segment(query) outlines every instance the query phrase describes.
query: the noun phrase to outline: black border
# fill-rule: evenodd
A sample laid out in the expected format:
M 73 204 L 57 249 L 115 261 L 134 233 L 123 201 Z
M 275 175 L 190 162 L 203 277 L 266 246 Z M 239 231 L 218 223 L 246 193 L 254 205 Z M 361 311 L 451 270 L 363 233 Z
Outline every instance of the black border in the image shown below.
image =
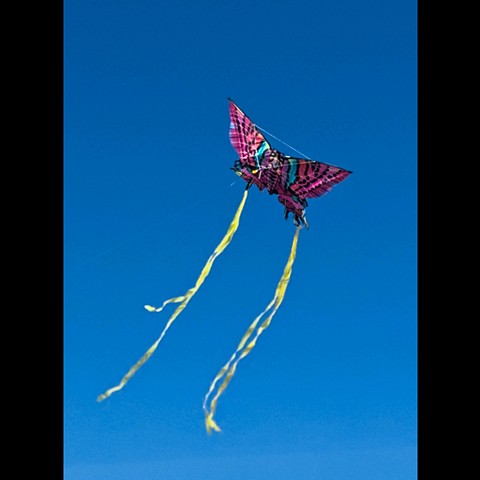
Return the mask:
M 4 286 L 3 345 L 8 358 L 4 362 L 4 378 L 3 392 L 5 425 L 4 434 L 10 448 L 6 459 L 21 476 L 31 476 L 30 471 L 50 479 L 63 478 L 63 372 L 63 121 L 63 107 L 64 5 L 62 0 L 20 6 L 17 16 L 6 15 L 12 25 L 8 47 L 15 46 L 15 66 L 4 69 L 4 77 L 12 82 L 12 89 L 4 89 L 5 104 L 14 104 L 11 113 L 4 111 L 4 119 L 8 124 L 9 134 L 4 136 L 5 142 L 3 184 L 9 202 L 4 202 L 4 209 L 12 221 L 10 225 L 3 224 L 3 238 L 12 241 L 12 248 L 4 246 Z M 29 459 L 19 463 L 19 452 L 12 451 L 18 445 Z

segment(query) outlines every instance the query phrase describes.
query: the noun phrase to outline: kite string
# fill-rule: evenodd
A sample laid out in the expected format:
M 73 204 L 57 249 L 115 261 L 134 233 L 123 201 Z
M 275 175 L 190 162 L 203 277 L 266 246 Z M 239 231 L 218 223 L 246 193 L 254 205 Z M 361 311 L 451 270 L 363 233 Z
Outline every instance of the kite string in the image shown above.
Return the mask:
M 153 354 L 169 328 L 177 317 L 183 311 L 190 300 L 198 290 L 208 275 L 216 258 L 221 254 L 230 243 L 239 225 L 240 217 L 244 207 L 248 194 L 248 190 L 245 190 L 241 201 L 233 219 L 225 235 L 205 264 L 194 286 L 188 290 L 184 296 L 174 297 L 164 302 L 161 307 L 157 308 L 149 305 L 145 305 L 146 309 L 151 312 L 159 312 L 169 303 L 181 303 L 176 309 L 170 318 L 157 340 L 127 373 L 121 380 L 119 384 L 111 388 L 97 397 L 97 401 L 101 401 L 107 398 L 113 393 L 122 389 L 129 380 Z
M 296 230 L 288 260 L 281 278 L 277 286 L 274 297 L 264 311 L 253 321 L 242 338 L 236 350 L 230 359 L 222 368 L 213 381 L 204 399 L 203 407 L 205 414 L 205 422 L 207 433 L 211 433 L 212 429 L 218 432 L 221 430 L 213 419 L 216 409 L 218 400 L 221 395 L 226 389 L 232 378 L 241 359 L 247 356 L 254 347 L 259 337 L 263 331 L 267 329 L 281 304 L 284 298 L 289 281 L 291 276 L 293 264 L 295 259 L 299 232 L 302 226 L 298 226 Z M 258 328 L 253 339 L 244 347 L 245 343 L 249 340 L 256 326 L 263 315 L 273 307 L 272 311 L 266 319 Z M 210 411 L 206 405 L 217 383 L 222 377 L 225 377 L 217 392 L 210 402 Z M 239 354 L 238 358 L 235 357 Z
M 308 156 L 303 153 L 287 143 L 282 140 L 266 130 L 259 126 L 260 125 L 255 124 L 256 127 L 264 132 L 284 145 L 301 155 L 305 158 L 309 160 L 311 160 Z

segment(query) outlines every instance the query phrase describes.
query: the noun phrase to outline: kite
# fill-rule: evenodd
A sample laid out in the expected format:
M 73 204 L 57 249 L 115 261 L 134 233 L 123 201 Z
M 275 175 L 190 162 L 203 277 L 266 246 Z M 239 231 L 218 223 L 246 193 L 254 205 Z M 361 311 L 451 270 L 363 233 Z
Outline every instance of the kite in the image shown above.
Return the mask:
M 289 212 L 293 214 L 295 226 L 303 223 L 308 229 L 308 225 L 305 215 L 305 209 L 308 205 L 306 198 L 318 197 L 330 191 L 333 187 L 349 176 L 353 172 L 332 165 L 309 159 L 290 157 L 277 150 L 272 148 L 256 126 L 233 101 L 229 98 L 229 108 L 231 121 L 229 134 L 231 142 L 240 157 L 234 164 L 232 170 L 247 182 L 247 189 L 254 184 L 262 191 L 265 187 L 270 194 L 277 194 L 279 202 L 285 206 L 285 218 L 288 218 Z
M 165 300 L 160 307 L 145 305 L 145 309 L 151 312 L 161 312 L 168 303 L 179 303 L 156 341 L 130 369 L 118 384 L 97 397 L 97 401 L 103 401 L 115 392 L 121 390 L 132 377 L 154 353 L 170 327 L 199 289 L 209 274 L 215 260 L 231 242 L 238 228 L 250 187 L 255 184 L 260 191 L 267 190 L 270 195 L 277 195 L 279 201 L 284 207 L 285 220 L 291 212 L 296 229 L 287 262 L 272 299 L 263 312 L 256 317 L 243 336 L 235 351 L 213 380 L 203 402 L 206 429 L 209 434 L 220 429 L 214 419 L 219 397 L 225 391 L 235 372 L 239 362 L 249 354 L 256 344 L 260 335 L 267 329 L 283 300 L 289 283 L 296 254 L 300 229 L 304 226 L 308 229 L 305 210 L 308 205 L 307 198 L 314 198 L 324 195 L 353 172 L 336 166 L 305 158 L 290 157 L 272 148 L 259 129 L 231 99 L 229 99 L 230 126 L 229 131 L 230 142 L 239 156 L 231 169 L 239 176 L 247 182 L 241 201 L 225 235 L 208 259 L 194 285 L 183 295 Z

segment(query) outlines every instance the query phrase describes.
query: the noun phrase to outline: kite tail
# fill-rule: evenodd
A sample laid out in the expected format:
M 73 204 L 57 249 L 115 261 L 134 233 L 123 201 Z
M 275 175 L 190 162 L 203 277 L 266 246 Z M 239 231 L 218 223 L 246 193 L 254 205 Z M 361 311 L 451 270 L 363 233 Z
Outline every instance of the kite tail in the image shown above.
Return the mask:
M 282 303 L 291 276 L 292 268 L 295 259 L 298 240 L 299 232 L 302 227 L 298 226 L 295 233 L 292 244 L 291 251 L 282 276 L 277 286 L 273 299 L 262 313 L 254 320 L 245 333 L 240 342 L 236 350 L 214 379 L 204 399 L 203 406 L 205 414 L 205 423 L 207 432 L 210 434 L 213 429 L 219 433 L 220 429 L 213 418 L 216 410 L 218 400 L 221 395 L 226 389 L 234 374 L 240 360 L 248 355 L 254 347 L 259 337 L 262 333 L 270 324 L 273 317 Z M 208 400 L 214 390 L 216 385 L 223 377 L 224 379 L 210 403 L 210 408 L 207 407 Z M 269 315 L 257 329 L 260 320 L 273 306 L 273 309 Z M 253 335 L 253 340 L 249 340 Z M 245 345 L 249 341 L 249 344 Z M 256 333 L 254 334 L 256 328 Z
M 117 386 L 111 388 L 97 397 L 97 401 L 101 401 L 107 398 L 113 393 L 122 389 L 129 380 L 143 365 L 153 354 L 169 328 L 177 317 L 183 311 L 190 300 L 199 289 L 208 275 L 216 258 L 221 254 L 230 243 L 239 225 L 240 217 L 244 207 L 248 194 L 248 190 L 245 190 L 242 200 L 228 229 L 226 234 L 207 261 L 198 278 L 194 287 L 190 289 L 182 296 L 172 298 L 165 301 L 162 306 L 157 308 L 146 304 L 144 308 L 151 312 L 160 312 L 168 303 L 180 303 L 166 324 L 160 336 L 155 342 L 128 372 L 121 380 Z

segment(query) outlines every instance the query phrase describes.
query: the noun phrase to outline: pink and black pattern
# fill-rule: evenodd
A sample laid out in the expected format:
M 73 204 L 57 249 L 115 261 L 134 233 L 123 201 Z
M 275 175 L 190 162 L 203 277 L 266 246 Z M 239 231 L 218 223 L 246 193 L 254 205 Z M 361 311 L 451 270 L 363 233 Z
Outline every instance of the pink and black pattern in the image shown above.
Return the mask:
M 240 109 L 233 101 L 229 99 L 230 122 L 229 136 L 232 145 L 239 155 L 239 159 L 235 163 L 233 169 L 236 173 L 248 182 L 248 188 L 254 183 L 261 191 L 266 187 L 260 180 L 258 174 L 262 166 L 264 152 L 271 150 L 270 146 L 264 137 L 258 130 L 255 125 Z
M 281 152 L 272 148 L 250 119 L 245 115 L 230 98 L 230 141 L 240 157 L 235 163 L 232 169 L 247 182 L 247 189 L 254 183 L 261 191 L 266 188 L 269 193 L 278 195 L 278 200 L 285 208 L 285 219 L 292 212 L 296 226 L 301 222 L 308 228 L 305 216 L 305 209 L 308 205 L 306 198 L 318 197 L 330 191 L 333 187 L 349 176 L 352 172 L 332 165 L 312 160 L 287 156 Z

